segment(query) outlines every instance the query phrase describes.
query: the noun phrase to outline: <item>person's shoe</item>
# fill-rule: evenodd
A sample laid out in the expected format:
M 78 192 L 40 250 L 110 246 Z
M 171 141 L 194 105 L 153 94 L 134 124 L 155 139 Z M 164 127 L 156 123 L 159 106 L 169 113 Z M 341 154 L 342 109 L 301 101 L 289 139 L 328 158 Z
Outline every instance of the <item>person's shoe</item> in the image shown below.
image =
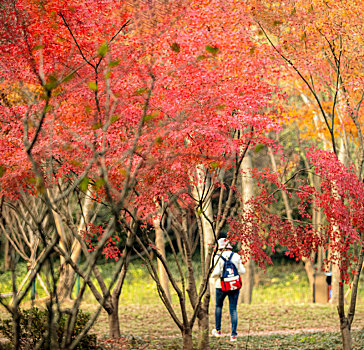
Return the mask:
M 231 335 L 230 338 L 231 343 L 232 342 L 236 342 L 237 340 L 237 336 L 235 336 Z
M 222 334 L 220 330 L 219 331 L 215 329 L 212 330 L 212 335 L 216 337 L 222 337 Z

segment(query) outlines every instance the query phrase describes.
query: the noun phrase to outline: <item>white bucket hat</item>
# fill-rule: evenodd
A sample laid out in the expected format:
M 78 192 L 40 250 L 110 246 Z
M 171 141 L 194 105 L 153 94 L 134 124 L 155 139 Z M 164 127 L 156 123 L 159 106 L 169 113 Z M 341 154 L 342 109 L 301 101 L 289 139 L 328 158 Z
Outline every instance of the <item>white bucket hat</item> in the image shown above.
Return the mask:
M 224 238 L 220 238 L 218 241 L 218 248 L 219 250 L 228 249 L 232 249 L 232 248 L 231 244 L 230 244 L 228 239 Z

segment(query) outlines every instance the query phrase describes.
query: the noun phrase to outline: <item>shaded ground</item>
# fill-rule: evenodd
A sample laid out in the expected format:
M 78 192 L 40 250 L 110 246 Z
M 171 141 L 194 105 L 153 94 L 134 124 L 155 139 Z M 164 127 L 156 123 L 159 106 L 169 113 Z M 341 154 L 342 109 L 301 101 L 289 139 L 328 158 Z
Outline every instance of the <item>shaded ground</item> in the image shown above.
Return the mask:
M 210 337 L 210 350 L 246 349 L 254 350 L 259 349 L 291 350 L 295 349 L 306 350 L 327 350 L 342 349 L 340 334 L 337 332 L 316 332 L 310 333 L 305 332 L 294 334 L 278 334 L 253 336 L 239 336 L 237 343 L 231 343 L 227 337 L 219 338 Z M 152 339 L 148 338 L 144 339 L 139 337 L 124 336 L 116 340 L 100 340 L 101 349 L 110 350 L 147 350 L 145 349 L 153 350 L 182 349 L 182 341 L 180 337 Z M 360 350 L 364 349 L 364 329 L 352 331 L 354 345 L 353 350 Z M 287 333 L 291 331 L 284 331 Z M 194 341 L 196 345 L 196 339 Z
M 238 310 L 239 318 L 239 324 L 238 329 L 239 335 L 237 344 L 231 344 L 228 337 L 230 333 L 230 321 L 227 307 L 224 308 L 222 333 L 227 336 L 218 339 L 210 337 L 211 349 L 320 349 L 324 350 L 341 349 L 341 340 L 339 330 L 339 323 L 336 308 L 328 305 L 306 304 L 308 305 L 293 305 L 280 307 L 271 305 L 240 305 Z M 122 305 L 120 311 L 121 332 L 127 337 L 120 340 L 121 347 L 115 343 L 105 344 L 105 349 L 181 349 L 182 344 L 179 330 L 174 324 L 162 306 L 150 305 Z M 359 304 L 353 326 L 354 349 L 364 349 L 364 310 L 364 306 Z M 107 317 L 103 312 L 94 328 L 100 340 L 107 337 Z M 210 322 L 210 329 L 214 328 L 212 315 Z M 131 347 L 125 347 L 126 340 Z
M 224 337 L 218 339 L 210 336 L 211 350 L 242 349 L 248 349 L 252 350 L 259 349 L 298 349 L 305 350 L 318 349 L 325 350 L 342 349 L 337 312 L 335 307 L 329 305 L 307 304 L 299 305 L 285 305 L 280 307 L 272 305 L 239 305 L 238 311 L 239 319 L 238 330 L 239 334 L 237 343 L 229 343 L 230 323 L 227 304 L 224 309 L 222 325 L 222 330 Z M 120 323 L 123 336 L 117 340 L 108 339 L 108 324 L 106 312 L 102 312 L 92 331 L 99 339 L 100 349 L 111 350 L 147 350 L 182 349 L 182 342 L 179 330 L 175 325 L 162 305 L 120 305 Z M 354 350 L 364 349 L 364 304 L 359 304 L 353 326 Z M 97 304 L 83 304 L 82 308 L 89 313 L 97 310 Z M 9 316 L 2 309 L 0 313 L 1 318 Z M 213 327 L 213 314 L 210 318 L 210 331 Z M 0 349 L 4 348 L 0 341 Z M 197 328 L 194 328 L 195 334 L 197 334 Z
M 280 332 L 288 330 L 295 331 L 308 329 L 312 330 L 319 329 L 324 329 L 332 331 L 339 330 L 339 323 L 336 308 L 328 305 L 308 304 L 306 305 L 286 305 L 281 307 L 270 305 L 239 305 L 238 310 L 239 324 L 238 329 L 239 335 L 244 335 L 263 332 L 267 334 L 271 332 Z M 136 336 L 162 336 L 167 337 L 180 335 L 179 330 L 170 317 L 162 305 L 122 305 L 120 308 L 120 321 L 121 331 L 126 334 L 132 334 Z M 353 325 L 354 328 L 364 326 L 364 305 L 358 305 Z M 228 304 L 223 308 L 222 331 L 224 333 L 229 334 L 230 328 L 230 321 L 228 311 Z M 94 328 L 95 332 L 101 334 L 105 333 L 105 325 L 107 325 L 107 316 L 103 312 Z M 210 311 L 210 329 L 214 327 L 214 321 L 213 312 Z M 86 309 L 90 311 L 96 309 L 96 305 L 88 305 Z
M 224 308 L 222 330 L 226 336 L 219 339 L 210 337 L 211 350 L 242 349 L 312 350 L 320 350 L 342 349 L 339 329 L 339 323 L 336 308 L 330 305 L 311 304 L 312 294 L 303 267 L 297 264 L 269 267 L 266 273 L 257 274 L 253 305 L 238 305 L 239 323 L 238 330 L 239 334 L 237 344 L 229 343 L 230 322 L 227 302 Z M 179 330 L 161 303 L 154 283 L 142 267 L 136 264 L 130 268 L 120 301 L 120 324 L 123 337 L 116 341 L 108 339 L 108 322 L 106 313 L 102 312 L 91 332 L 96 333 L 100 343 L 100 349 L 145 350 L 181 349 L 182 343 Z M 357 310 L 353 326 L 354 350 L 364 350 L 364 275 L 357 301 Z M 82 307 L 84 311 L 93 313 L 98 308 L 90 292 L 86 297 Z M 12 280 L 4 273 L 0 278 L 0 290 L 5 292 L 12 289 L 7 283 Z M 100 270 L 106 276 L 111 276 L 113 264 L 100 265 Z M 214 319 L 213 310 L 210 310 L 210 332 L 214 325 Z M 0 319 L 9 316 L 0 306 Z M 175 305 L 178 314 L 178 302 L 177 297 L 172 295 Z M 30 302 L 26 301 L 22 307 L 30 307 Z M 39 290 L 39 298 L 43 291 Z M 193 333 L 197 335 L 197 327 Z M 0 350 L 2 347 L 0 338 Z

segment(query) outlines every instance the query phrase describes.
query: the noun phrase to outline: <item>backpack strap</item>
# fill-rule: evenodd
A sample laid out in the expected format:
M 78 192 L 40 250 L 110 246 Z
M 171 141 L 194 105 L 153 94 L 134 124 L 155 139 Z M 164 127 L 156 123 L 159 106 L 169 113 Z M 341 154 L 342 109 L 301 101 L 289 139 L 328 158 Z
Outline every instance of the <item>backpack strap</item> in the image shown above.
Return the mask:
M 226 262 L 227 261 L 226 258 L 225 259 L 221 253 L 220 255 L 220 259 L 221 257 L 223 261 Z M 228 260 L 230 260 L 229 258 Z

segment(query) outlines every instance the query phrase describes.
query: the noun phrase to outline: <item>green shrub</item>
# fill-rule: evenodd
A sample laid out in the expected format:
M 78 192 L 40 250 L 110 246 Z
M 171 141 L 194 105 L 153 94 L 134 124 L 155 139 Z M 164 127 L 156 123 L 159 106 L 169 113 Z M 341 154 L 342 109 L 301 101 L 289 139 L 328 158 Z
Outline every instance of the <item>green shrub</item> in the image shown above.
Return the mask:
M 36 307 L 26 310 L 19 310 L 20 322 L 20 341 L 21 349 L 33 349 L 42 340 L 48 329 L 49 316 L 48 315 L 48 310 L 41 310 Z M 90 315 L 80 310 L 78 314 L 77 318 L 71 339 L 75 339 L 81 332 L 90 318 Z M 65 335 L 68 318 L 69 316 L 63 313 L 55 326 L 55 330 L 58 344 L 62 344 L 62 341 Z M 11 319 L 1 321 L 0 326 L 0 331 L 13 345 L 14 343 L 13 320 Z M 96 335 L 92 334 L 86 334 L 81 340 L 76 349 L 82 350 L 91 349 L 96 349 Z M 43 350 L 50 347 L 47 346 L 45 341 L 40 349 Z

